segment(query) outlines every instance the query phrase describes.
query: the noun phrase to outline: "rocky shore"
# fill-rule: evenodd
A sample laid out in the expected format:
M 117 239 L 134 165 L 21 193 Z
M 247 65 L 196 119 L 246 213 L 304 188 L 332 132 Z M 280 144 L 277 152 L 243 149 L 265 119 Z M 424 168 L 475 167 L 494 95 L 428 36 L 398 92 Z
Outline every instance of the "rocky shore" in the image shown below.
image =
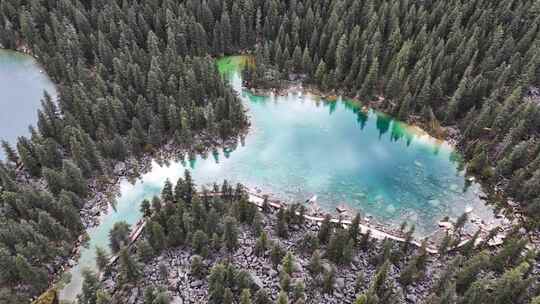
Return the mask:
M 382 252 L 382 241 L 373 241 L 371 248 L 367 250 L 356 249 L 351 264 L 346 266 L 337 266 L 333 293 L 323 293 L 320 288 L 313 288 L 314 280 L 309 273 L 308 267 L 311 256 L 302 252 L 298 244 L 309 234 L 316 234 L 321 227 L 315 222 L 307 222 L 303 225 L 292 225 L 289 238 L 281 239 L 275 233 L 276 216 L 275 212 L 264 214 L 263 223 L 263 228 L 267 233 L 271 241 L 278 242 L 282 248 L 293 253 L 295 264 L 292 282 L 302 281 L 306 287 L 306 303 L 354 303 L 357 294 L 367 289 L 375 274 L 377 268 L 373 263 L 374 258 Z M 165 287 L 173 304 L 204 303 L 208 302 L 208 281 L 206 277 L 198 278 L 192 275 L 190 269 L 191 260 L 194 254 L 191 248 L 183 246 L 166 250 L 143 266 L 143 278 L 136 286 L 130 285 L 118 286 L 119 276 L 118 266 L 114 266 L 103 278 L 104 285 L 108 292 L 115 295 L 114 299 L 123 299 L 118 303 L 137 304 L 143 304 L 143 292 L 146 287 Z M 245 270 L 250 274 L 254 289 L 266 288 L 275 301 L 280 288 L 279 268 L 274 267 L 270 259 L 270 249 L 262 256 L 256 256 L 254 252 L 256 237 L 246 226 L 242 226 L 239 238 L 239 247 L 232 253 L 227 253 L 224 249 L 202 261 L 207 274 L 212 266 L 218 262 L 226 259 L 240 269 Z M 420 282 L 404 289 L 399 283 L 394 284 L 393 289 L 400 303 L 418 303 L 418 299 L 425 298 L 436 277 L 434 272 L 443 268 L 444 261 L 429 256 L 426 275 Z M 395 281 L 399 277 L 400 269 L 392 265 L 388 275 Z M 364 283 L 357 288 L 357 274 L 361 272 L 364 276 Z M 329 269 L 332 265 L 328 260 L 323 260 L 323 267 Z M 165 278 L 159 268 L 167 268 L 167 274 Z M 392 244 L 397 251 L 399 243 Z M 132 249 L 132 255 L 137 253 Z

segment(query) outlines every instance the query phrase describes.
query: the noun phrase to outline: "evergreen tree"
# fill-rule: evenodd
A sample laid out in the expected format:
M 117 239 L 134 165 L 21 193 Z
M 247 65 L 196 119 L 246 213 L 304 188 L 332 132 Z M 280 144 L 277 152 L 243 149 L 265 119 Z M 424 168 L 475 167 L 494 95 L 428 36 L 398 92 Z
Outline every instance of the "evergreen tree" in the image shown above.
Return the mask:
M 250 304 L 252 303 L 251 298 L 251 293 L 249 289 L 243 289 L 241 293 L 240 300 L 240 304 Z
M 16 164 L 19 162 L 19 158 L 15 150 L 10 144 L 10 143 L 4 140 L 1 140 L 1 145 L 5 155 L 7 159 L 8 160 L 13 163 Z
M 97 294 L 101 287 L 101 283 L 95 273 L 85 268 L 82 273 L 83 278 L 83 282 L 81 292 L 77 297 L 77 301 L 80 303 L 89 304 L 97 304 Z
M 357 243 L 359 239 L 358 238 L 360 234 L 360 226 L 359 228 L 360 223 L 360 219 L 361 217 L 359 213 L 357 213 L 351 222 L 351 224 L 349 230 L 349 237 L 354 243 L 355 244 Z
M 198 256 L 199 255 L 195 255 L 191 257 L 190 271 L 193 276 L 197 278 L 202 278 L 204 274 L 204 270 L 202 261 L 202 257 Z
M 377 58 L 375 58 L 373 62 L 372 62 L 367 75 L 363 83 L 359 92 L 359 95 L 369 100 L 373 98 L 373 94 L 377 93 L 375 91 L 379 75 L 379 63 Z
M 112 253 L 118 253 L 121 249 L 129 244 L 129 237 L 131 232 L 129 224 L 123 221 L 115 223 L 113 227 L 109 233 L 109 243 Z
M 163 227 L 157 222 L 153 221 L 149 223 L 148 222 L 149 228 L 149 242 L 151 246 L 154 250 L 156 252 L 160 252 L 161 250 L 165 248 L 166 242 L 166 238 L 165 233 Z
M 107 254 L 104 249 L 98 246 L 96 246 L 96 263 L 98 267 L 99 270 L 103 272 L 105 270 L 109 263 L 109 258 Z
M 330 220 L 331 220 L 330 216 L 327 214 L 324 219 L 324 220 L 321 224 L 321 226 L 318 233 L 318 237 L 320 241 L 322 244 L 326 244 L 329 240 L 332 232 L 331 229 L 331 224 Z
M 272 303 L 268 294 L 267 290 L 263 288 L 264 289 L 259 289 L 255 294 L 254 304 L 268 304 Z
M 278 294 L 277 303 L 278 304 L 288 304 L 289 302 L 289 300 L 287 294 L 283 291 L 282 291 Z
M 276 228 L 276 233 L 279 237 L 286 238 L 288 237 L 288 224 L 287 215 L 284 209 L 280 208 L 278 211 L 277 218 Z
M 265 231 L 261 231 L 260 235 L 256 242 L 254 249 L 254 254 L 257 256 L 263 256 L 266 251 L 268 248 L 268 239 L 267 235 Z
M 232 217 L 229 216 L 224 219 L 224 232 L 223 236 L 224 240 L 224 243 L 227 249 L 231 252 L 233 252 L 238 246 L 238 231 L 237 224 L 236 220 Z
M 195 253 L 204 257 L 208 256 L 208 236 L 201 230 L 197 230 L 193 235 L 192 243 L 192 247 Z
M 319 250 L 315 250 L 311 258 L 309 263 L 308 268 L 312 276 L 315 277 L 320 274 L 322 273 L 323 269 L 321 258 L 321 254 L 320 254 Z
M 141 277 L 142 273 L 140 266 L 137 261 L 133 259 L 133 258 L 129 253 L 127 248 L 121 249 L 119 254 L 120 268 L 120 277 L 123 282 L 135 282 Z
M 285 256 L 282 261 L 282 271 L 288 274 L 288 275 L 292 275 L 295 270 L 295 264 L 293 256 L 291 252 L 289 250 Z

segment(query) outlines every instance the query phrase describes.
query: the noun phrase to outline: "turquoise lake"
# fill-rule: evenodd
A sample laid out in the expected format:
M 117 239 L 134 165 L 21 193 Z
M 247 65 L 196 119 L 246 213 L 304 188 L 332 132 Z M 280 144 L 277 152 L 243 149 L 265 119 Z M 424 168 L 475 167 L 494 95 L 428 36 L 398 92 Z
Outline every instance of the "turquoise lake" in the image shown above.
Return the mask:
M 232 151 L 221 151 L 216 155 L 210 154 L 206 159 L 199 157 L 193 162 L 185 161 L 198 185 L 224 181 L 240 182 L 251 188 L 256 188 L 288 201 L 302 202 L 316 194 L 318 204 L 324 209 L 334 212 L 336 205 L 344 203 L 384 224 L 397 226 L 405 220 L 416 225 L 418 236 L 428 235 L 437 229 L 437 222 L 445 216 L 458 217 L 470 206 L 474 216 L 487 220 L 492 217 L 492 212 L 479 197 L 482 193 L 479 184 L 466 182 L 459 156 L 450 145 L 432 138 L 418 129 L 371 110 L 364 112 L 354 103 L 340 100 L 332 102 L 291 90 L 287 97 L 268 97 L 254 96 L 242 89 L 240 75 L 236 63 L 237 57 L 221 59 L 219 65 L 243 100 L 249 112 L 252 126 L 242 145 Z M 71 282 L 62 289 L 61 299 L 73 300 L 81 287 L 81 271 L 84 267 L 95 268 L 95 246 L 108 247 L 108 232 L 116 221 L 124 220 L 133 225 L 140 217 L 139 206 L 142 199 L 158 195 L 165 180 L 176 181 L 186 168 L 181 162 L 172 162 L 167 167 L 153 163 L 152 170 L 133 184 L 122 180 L 116 210 L 102 216 L 100 225 L 88 231 L 90 238 L 88 246 L 82 249 L 80 261 L 70 272 Z
M 18 136 L 29 134 L 28 125 L 36 125 L 37 119 L 37 111 L 40 107 L 40 101 L 43 97 L 44 91 L 47 91 L 53 97 L 56 93 L 54 85 L 33 57 L 18 52 L 6 50 L 0 50 L 0 107 L 3 109 L 0 112 L 0 138 L 4 139 L 11 143 L 15 146 L 16 140 Z M 3 159 L 3 151 L 0 151 L 0 159 Z

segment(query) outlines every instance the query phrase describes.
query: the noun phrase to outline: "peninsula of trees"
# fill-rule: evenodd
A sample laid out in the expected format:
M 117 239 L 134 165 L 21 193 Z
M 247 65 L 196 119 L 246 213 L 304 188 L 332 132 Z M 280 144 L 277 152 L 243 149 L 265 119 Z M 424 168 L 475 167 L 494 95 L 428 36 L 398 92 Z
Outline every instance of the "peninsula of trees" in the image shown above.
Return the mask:
M 125 223 L 116 223 L 109 236 L 111 251 L 120 256 L 118 264 L 108 265 L 109 257 L 98 252 L 98 264 L 104 280 L 99 282 L 96 272 L 86 272 L 83 292 L 79 298 L 79 303 L 133 303 L 156 304 L 179 303 L 246 304 L 288 304 L 319 303 L 392 304 L 396 303 L 457 304 L 512 304 L 538 303 L 538 268 L 535 264 L 536 253 L 526 248 L 527 242 L 519 230 L 512 231 L 500 248 L 489 248 L 487 238 L 479 242 L 475 237 L 465 245 L 458 248 L 456 238 L 440 245 L 438 255 L 428 255 L 425 242 L 419 247 L 411 243 L 414 227 L 401 228 L 406 241 L 400 243 L 390 240 L 376 240 L 359 231 L 360 215 L 356 216 L 348 228 L 332 222 L 328 215 L 320 225 L 305 218 L 306 210 L 302 204 L 290 204 L 276 210 L 265 199 L 260 207 L 252 203 L 241 185 L 232 186 L 227 181 L 210 189 L 197 190 L 188 170 L 175 184 L 167 180 L 159 197 L 143 201 L 140 208 L 146 219 L 145 233 L 129 249 L 125 244 L 131 228 Z M 456 231 L 461 229 L 456 222 Z

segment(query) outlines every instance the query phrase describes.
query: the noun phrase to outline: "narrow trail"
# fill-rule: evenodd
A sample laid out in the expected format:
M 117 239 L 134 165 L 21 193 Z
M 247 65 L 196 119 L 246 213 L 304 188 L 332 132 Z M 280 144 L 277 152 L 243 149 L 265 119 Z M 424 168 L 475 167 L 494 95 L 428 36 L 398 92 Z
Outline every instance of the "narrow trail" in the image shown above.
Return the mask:
M 379 240 L 389 239 L 397 242 L 404 243 L 408 241 L 405 238 L 382 230 L 367 224 L 359 223 L 360 233 L 365 235 L 369 232 L 371 238 Z M 142 234 L 146 225 L 146 218 L 142 218 L 134 225 L 134 229 L 130 235 L 130 242 L 128 247 L 132 246 Z M 265 195 L 258 194 L 251 190 L 247 190 L 248 198 L 249 202 L 261 208 L 263 207 L 265 199 Z M 277 209 L 286 208 L 287 204 L 277 200 L 272 200 L 268 199 L 267 202 L 268 206 Z M 348 226 L 352 225 L 352 221 L 350 219 L 346 219 L 331 217 L 331 223 L 340 224 L 344 226 Z M 313 222 L 320 223 L 324 222 L 324 217 L 313 216 L 304 214 L 305 219 Z M 426 251 L 430 254 L 438 254 L 437 248 L 432 244 L 428 244 L 426 247 Z M 460 243 L 450 250 L 456 250 L 468 243 L 469 239 L 460 240 Z M 422 243 L 417 240 L 413 240 L 408 243 L 417 247 L 421 247 Z M 119 255 L 115 255 L 110 258 L 110 266 L 117 262 Z M 211 197 L 222 196 L 222 192 L 214 192 L 206 194 Z M 478 238 L 476 244 L 481 242 L 483 238 Z M 498 242 L 492 246 L 500 245 Z
M 399 242 L 406 242 L 405 238 L 394 235 L 373 227 L 363 224 L 359 224 L 360 232 L 362 234 L 370 233 L 370 237 L 380 240 L 389 239 Z M 264 197 L 261 196 L 252 192 L 248 191 L 249 201 L 259 207 L 262 207 L 264 202 Z M 331 222 L 334 223 L 349 226 L 352 224 L 352 220 L 347 220 L 335 218 L 331 218 Z M 303 215 L 305 219 L 315 222 L 320 223 L 324 221 L 324 217 L 319 217 L 307 215 Z M 268 204 L 275 209 L 279 209 L 285 207 L 286 205 L 279 202 L 273 201 L 268 201 Z M 426 249 L 427 253 L 435 254 L 438 252 L 437 249 L 429 245 Z M 410 243 L 420 248 L 421 243 L 417 241 L 411 241 Z
M 389 239 L 403 243 L 408 241 L 404 238 L 361 223 L 359 226 L 361 235 L 362 234 L 370 233 L 370 237 L 379 240 Z M 129 247 L 131 247 L 142 234 L 146 225 L 146 218 L 141 218 L 135 225 L 129 239 L 130 239 Z M 263 195 L 257 194 L 252 191 L 247 191 L 249 202 L 261 208 L 263 207 L 265 199 Z M 281 202 L 276 200 L 267 200 L 267 204 L 274 209 L 286 208 L 287 204 Z M 350 226 L 353 221 L 346 219 L 342 219 L 334 217 L 330 219 L 332 223 L 339 224 L 346 226 Z M 320 217 L 308 215 L 304 215 L 305 219 L 313 222 L 320 223 L 324 222 L 324 217 Z M 425 250 L 431 254 L 437 254 L 438 252 L 436 248 L 428 245 Z M 115 255 L 110 258 L 110 266 L 117 262 L 119 255 Z M 417 247 L 421 247 L 421 242 L 414 240 L 409 243 Z M 208 193 L 208 196 L 213 197 L 223 195 L 219 192 L 212 193 Z

